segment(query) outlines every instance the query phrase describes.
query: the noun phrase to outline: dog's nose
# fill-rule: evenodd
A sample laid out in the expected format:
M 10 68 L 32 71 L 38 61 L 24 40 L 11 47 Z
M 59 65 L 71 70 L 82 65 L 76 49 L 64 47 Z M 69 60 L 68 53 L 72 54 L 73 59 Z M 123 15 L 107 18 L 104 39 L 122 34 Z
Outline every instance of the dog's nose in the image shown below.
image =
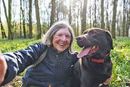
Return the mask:
M 76 37 L 76 40 L 79 41 L 81 40 L 81 37 Z
M 77 43 L 79 47 L 83 47 L 83 43 L 82 40 L 83 38 L 79 36 L 76 38 Z

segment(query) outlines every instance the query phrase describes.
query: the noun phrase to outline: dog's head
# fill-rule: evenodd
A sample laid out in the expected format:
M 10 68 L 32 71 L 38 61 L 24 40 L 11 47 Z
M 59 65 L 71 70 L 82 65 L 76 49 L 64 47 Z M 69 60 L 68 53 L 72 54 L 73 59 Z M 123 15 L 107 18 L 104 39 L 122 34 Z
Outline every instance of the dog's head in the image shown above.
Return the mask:
M 76 38 L 77 42 L 77 43 L 79 46 L 80 47 L 84 49 L 80 52 L 78 56 L 81 57 L 88 55 L 89 55 L 98 51 L 99 53 L 99 51 L 103 53 L 100 55 L 105 55 L 110 52 L 111 49 L 113 49 L 113 43 L 111 35 L 109 31 L 103 29 L 95 28 L 91 28 L 93 29 L 89 29 L 84 32 L 83 35 L 81 35 Z

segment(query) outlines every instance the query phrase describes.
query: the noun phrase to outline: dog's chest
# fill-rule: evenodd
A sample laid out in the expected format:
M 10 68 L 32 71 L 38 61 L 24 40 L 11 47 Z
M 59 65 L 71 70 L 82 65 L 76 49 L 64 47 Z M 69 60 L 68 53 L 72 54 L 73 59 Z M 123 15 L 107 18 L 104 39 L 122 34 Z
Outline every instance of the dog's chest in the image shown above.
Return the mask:
M 87 72 L 93 75 L 100 75 L 98 76 L 102 75 L 106 75 L 111 72 L 112 66 L 111 62 L 98 63 L 92 62 L 84 58 L 79 60 L 81 71 L 82 72 L 84 73 Z

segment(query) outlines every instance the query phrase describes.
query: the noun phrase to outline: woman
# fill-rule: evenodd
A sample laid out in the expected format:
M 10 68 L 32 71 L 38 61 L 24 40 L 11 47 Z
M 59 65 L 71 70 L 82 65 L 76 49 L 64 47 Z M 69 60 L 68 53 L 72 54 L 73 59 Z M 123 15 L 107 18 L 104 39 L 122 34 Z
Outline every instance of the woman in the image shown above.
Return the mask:
M 53 25 L 52 26 L 45 35 L 45 37 L 43 37 L 43 43 L 39 43 L 32 45 L 25 49 L 10 53 L 3 54 L 3 56 L 1 56 L 1 60 L 5 61 L 1 65 L 2 68 L 5 67 L 4 70 L 0 71 L 1 74 L 0 75 L 2 84 L 5 84 L 9 82 L 18 74 L 22 72 L 27 68 L 27 70 L 25 75 L 23 78 L 23 87 L 70 87 L 70 82 L 72 71 L 73 66 L 76 61 L 78 60 L 76 57 L 76 53 L 72 53 L 71 48 L 74 36 L 73 31 L 70 25 L 66 23 L 61 21 L 62 22 L 58 22 Z M 47 53 L 46 56 L 43 61 L 42 61 L 37 66 L 26 68 L 29 66 L 35 63 L 43 52 L 44 52 L 44 49 L 47 49 Z

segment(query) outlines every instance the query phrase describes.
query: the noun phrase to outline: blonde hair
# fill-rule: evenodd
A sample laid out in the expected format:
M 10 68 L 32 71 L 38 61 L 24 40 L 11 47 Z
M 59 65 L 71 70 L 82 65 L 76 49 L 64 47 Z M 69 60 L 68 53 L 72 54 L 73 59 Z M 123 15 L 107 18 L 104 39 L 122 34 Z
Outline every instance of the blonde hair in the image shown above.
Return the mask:
M 67 22 L 63 21 L 57 21 L 59 22 L 55 22 L 46 33 L 42 38 L 42 42 L 46 45 L 48 46 L 52 46 L 52 41 L 53 37 L 57 31 L 58 31 L 63 28 L 67 28 L 69 31 L 71 35 L 71 40 L 69 48 L 70 52 L 71 50 L 74 37 L 74 33 L 72 28 Z

